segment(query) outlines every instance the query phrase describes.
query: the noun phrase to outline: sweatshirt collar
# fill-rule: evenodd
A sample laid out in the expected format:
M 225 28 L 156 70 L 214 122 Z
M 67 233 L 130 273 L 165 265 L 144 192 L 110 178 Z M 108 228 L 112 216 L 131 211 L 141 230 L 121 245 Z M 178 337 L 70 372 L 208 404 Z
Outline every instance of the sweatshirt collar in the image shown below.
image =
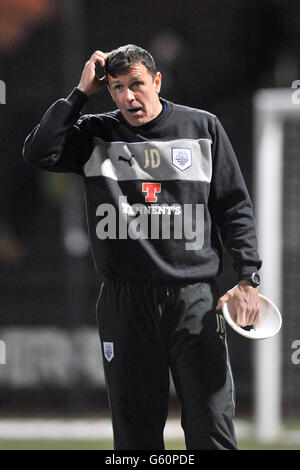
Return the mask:
M 170 113 L 172 107 L 172 103 L 160 97 L 160 101 L 162 105 L 162 109 L 158 115 L 152 120 L 148 122 L 145 124 L 138 126 L 133 126 L 125 119 L 120 111 L 119 112 L 119 120 L 129 128 L 131 129 L 138 130 L 151 129 L 155 127 L 157 125 L 162 123 Z

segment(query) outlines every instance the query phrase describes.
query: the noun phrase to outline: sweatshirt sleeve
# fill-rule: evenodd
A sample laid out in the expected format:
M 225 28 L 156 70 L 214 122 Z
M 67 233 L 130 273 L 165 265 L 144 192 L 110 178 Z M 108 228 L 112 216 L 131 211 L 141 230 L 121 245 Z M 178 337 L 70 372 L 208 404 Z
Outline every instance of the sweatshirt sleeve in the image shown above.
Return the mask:
M 90 149 L 90 144 L 91 137 L 86 123 L 86 119 L 80 117 L 80 111 L 89 98 L 76 87 L 67 98 L 56 101 L 47 111 L 40 122 L 26 138 L 23 149 L 23 156 L 26 162 L 35 167 L 56 172 L 70 172 L 81 173 L 83 164 L 87 160 Z
M 237 273 L 240 280 L 245 275 L 257 270 L 261 268 L 262 262 L 258 253 L 258 246 L 255 223 L 252 205 L 245 182 L 233 149 L 224 129 L 216 117 L 215 126 L 215 136 L 213 146 L 213 172 L 210 199 L 210 205 L 211 215 L 217 226 L 224 246 L 233 261 L 233 267 Z

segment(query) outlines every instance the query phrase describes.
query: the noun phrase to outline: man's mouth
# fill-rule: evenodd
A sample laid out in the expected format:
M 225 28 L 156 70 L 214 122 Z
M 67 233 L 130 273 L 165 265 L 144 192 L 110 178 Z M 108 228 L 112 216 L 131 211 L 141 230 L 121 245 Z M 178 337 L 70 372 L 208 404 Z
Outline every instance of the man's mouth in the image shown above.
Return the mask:
M 126 110 L 132 115 L 135 115 L 139 113 L 141 110 L 142 112 L 142 107 L 133 107 L 135 108 L 130 108 Z

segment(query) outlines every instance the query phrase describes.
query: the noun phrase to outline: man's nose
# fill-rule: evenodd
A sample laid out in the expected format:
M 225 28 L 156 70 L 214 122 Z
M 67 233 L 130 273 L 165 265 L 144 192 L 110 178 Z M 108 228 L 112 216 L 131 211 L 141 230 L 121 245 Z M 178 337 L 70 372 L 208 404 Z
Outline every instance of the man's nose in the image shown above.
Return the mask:
M 130 102 L 134 100 L 135 98 L 135 96 L 133 92 L 128 87 L 125 92 L 125 99 Z

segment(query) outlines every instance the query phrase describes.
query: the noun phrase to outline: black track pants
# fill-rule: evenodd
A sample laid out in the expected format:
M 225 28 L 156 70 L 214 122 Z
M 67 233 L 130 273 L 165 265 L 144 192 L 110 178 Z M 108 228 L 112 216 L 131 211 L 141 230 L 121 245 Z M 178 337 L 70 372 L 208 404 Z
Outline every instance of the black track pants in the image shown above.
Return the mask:
M 181 404 L 182 414 L 182 425 L 185 435 L 186 447 L 193 450 L 216 449 L 236 449 L 236 442 L 232 419 L 234 414 L 234 391 L 225 338 L 225 322 L 220 311 L 214 310 L 219 296 L 215 283 L 202 282 L 186 286 L 168 285 L 135 284 L 106 280 L 102 285 L 97 308 L 97 314 L 109 400 L 111 410 L 114 438 L 114 446 L 115 450 L 164 449 L 163 433 L 168 411 L 169 385 L 169 369 L 171 371 L 177 394 Z

